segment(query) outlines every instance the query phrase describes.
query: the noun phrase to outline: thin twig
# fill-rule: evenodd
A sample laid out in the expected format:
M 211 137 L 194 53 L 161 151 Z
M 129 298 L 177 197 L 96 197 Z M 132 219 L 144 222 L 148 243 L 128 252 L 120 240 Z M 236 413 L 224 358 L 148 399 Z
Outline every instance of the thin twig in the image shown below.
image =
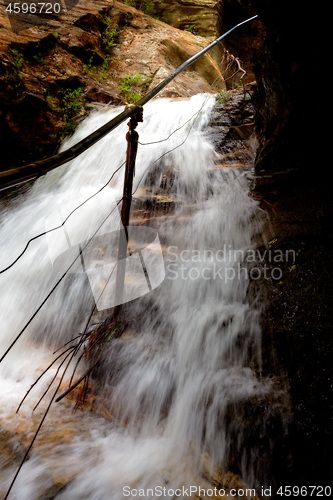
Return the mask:
M 4 498 L 4 500 L 7 500 L 10 492 L 24 463 L 36 439 L 43 424 L 52 404 L 59 389 L 62 383 L 63 379 L 68 367 L 71 359 L 65 368 L 58 385 L 52 397 L 40 423 L 28 448 L 11 483 L 8 489 Z
M 72 349 L 72 347 L 71 347 L 67 349 L 54 359 L 50 364 L 41 374 L 30 387 L 25 395 L 21 401 L 16 411 L 17 414 L 19 410 L 25 400 L 33 388 L 45 374 L 61 356 L 67 352 L 67 351 Z
M 80 257 L 82 253 L 92 240 L 95 236 L 99 230 L 106 221 L 117 207 L 122 200 L 121 198 L 115 206 L 103 221 L 91 237 L 80 251 L 74 260 L 70 265 L 65 272 L 60 278 L 37 309 L 13 341 L 5 352 L 0 359 L 0 364 L 9 352 L 19 339 L 30 324 L 37 315 L 47 301 L 61 282 L 75 263 Z
M 76 340 L 84 335 L 83 332 L 81 335 L 81 333 L 79 334 L 75 337 L 67 342 L 61 347 L 59 347 L 55 352 L 54 350 L 53 355 L 57 353 L 58 351 L 62 349 L 67 345 L 75 340 Z
M 33 411 L 35 411 L 39 405 L 40 403 L 44 398 L 53 384 L 54 380 L 56 379 L 61 368 L 64 363 L 69 356 L 72 355 L 72 356 L 71 360 L 75 354 L 75 348 L 71 348 L 72 352 L 69 352 L 64 359 L 60 364 L 56 371 L 56 372 L 54 376 L 51 380 L 43 394 L 40 398 L 36 405 L 34 406 Z
M 111 181 L 116 173 L 121 169 L 125 162 L 123 162 L 113 173 L 112 175 L 105 185 L 101 188 L 94 194 L 89 197 L 83 202 L 74 209 L 70 213 L 59 226 L 53 228 L 37 235 L 29 240 L 21 253 L 10 265 L 0 271 L 0 275 L 1 274 L 13 267 L 16 262 L 22 257 L 28 248 L 31 242 L 43 236 L 61 228 L 68 220 L 74 212 L 80 208 L 91 199 L 101 192 Z

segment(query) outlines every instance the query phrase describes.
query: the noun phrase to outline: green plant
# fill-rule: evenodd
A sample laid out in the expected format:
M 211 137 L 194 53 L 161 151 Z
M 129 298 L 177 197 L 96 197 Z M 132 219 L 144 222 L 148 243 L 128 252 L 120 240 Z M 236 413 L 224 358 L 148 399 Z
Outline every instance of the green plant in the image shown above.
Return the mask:
M 142 97 L 142 93 L 145 93 L 151 81 L 151 77 L 145 77 L 145 76 L 134 71 L 133 75 L 125 75 L 121 81 L 119 86 L 119 90 L 123 95 L 127 102 L 135 103 Z
M 102 16 L 103 21 L 107 24 L 107 26 L 103 32 L 102 37 L 102 41 L 104 49 L 105 50 L 107 50 L 117 45 L 120 32 L 119 26 L 117 23 L 113 23 L 112 19 L 109 16 L 106 15 Z
M 194 33 L 194 31 L 195 25 L 193 24 L 194 25 L 186 26 L 185 28 L 186 30 L 192 33 Z
M 29 63 L 32 64 L 40 64 L 46 69 L 48 64 L 47 60 L 45 58 L 46 51 L 45 47 L 42 46 L 41 42 L 38 42 L 38 43 L 31 46 L 26 54 L 26 58 Z M 54 39 L 53 37 L 53 41 L 55 41 Z
M 13 55 L 13 61 L 14 65 L 18 68 L 22 68 L 21 67 L 24 61 L 24 59 L 23 55 L 19 53 L 16 49 L 11 49 L 11 51 Z
M 89 59 L 88 64 L 84 63 L 83 62 L 82 69 L 82 73 L 85 74 L 89 71 L 90 73 L 94 74 L 95 71 L 93 67 L 94 63 L 93 64 L 94 58 L 93 54 Z
M 65 116 L 69 115 L 71 117 L 76 114 L 81 108 L 81 104 L 77 99 L 82 96 L 85 90 L 81 87 L 73 90 L 71 89 L 60 89 L 58 92 L 58 97 L 60 102 L 59 111 L 66 113 Z
M 101 80 L 105 80 L 108 78 L 109 74 L 108 70 L 109 66 L 110 56 L 106 56 L 103 61 L 101 65 L 99 63 L 98 65 L 94 64 L 94 56 L 91 56 L 88 62 L 88 64 L 84 63 L 82 65 L 82 72 L 85 76 L 85 74 L 89 73 L 91 77 L 97 81 L 98 81 L 98 77 Z
M 106 80 L 108 77 L 109 59 L 110 61 L 110 59 L 108 55 L 104 60 L 101 67 L 102 69 L 99 76 L 101 80 Z
M 119 330 L 119 326 L 115 328 L 108 337 L 107 340 L 107 342 L 110 342 L 117 332 Z
M 46 60 L 41 53 L 38 53 L 33 56 L 34 61 L 43 65 L 44 69 L 48 68 L 47 67 L 47 62 Z
M 142 8 L 143 12 L 149 15 L 152 15 L 155 9 L 155 7 L 154 3 L 156 3 L 151 0 L 143 0 L 142 4 L 143 4 Z
M 161 2 L 161 0 L 154 1 L 152 0 L 123 0 L 125 4 L 137 8 L 137 9 L 142 11 L 146 14 L 152 16 L 155 10 L 155 4 Z
M 72 120 L 75 116 L 84 114 L 85 113 L 82 109 L 82 103 L 84 100 L 80 99 L 84 92 L 84 88 L 82 87 L 75 89 L 68 89 L 63 88 L 59 89 L 55 95 L 50 95 L 45 87 L 44 90 L 45 98 L 50 109 L 59 113 L 62 117 L 65 124 L 60 133 L 59 134 L 59 139 L 63 139 L 74 132 L 75 128 L 75 124 Z
M 222 91 L 222 92 L 219 93 L 216 98 L 217 99 L 215 104 L 221 104 L 225 102 L 225 101 L 231 97 L 231 93 Z

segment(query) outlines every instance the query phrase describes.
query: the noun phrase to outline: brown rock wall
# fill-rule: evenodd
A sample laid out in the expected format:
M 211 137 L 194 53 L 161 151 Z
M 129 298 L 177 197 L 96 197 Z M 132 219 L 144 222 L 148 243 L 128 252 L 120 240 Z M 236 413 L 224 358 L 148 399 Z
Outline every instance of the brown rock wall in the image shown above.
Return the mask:
M 172 0 L 168 2 L 164 0 L 159 1 L 161 2 L 155 2 L 155 11 L 157 16 L 163 21 L 170 25 L 182 30 L 189 30 L 198 35 L 203 36 L 206 38 L 215 39 L 217 35 L 217 0 Z
M 1 169 L 6 169 L 53 154 L 57 148 L 61 139 L 73 131 L 77 122 L 94 106 L 108 103 L 121 104 L 137 97 L 156 85 L 172 72 L 178 65 L 207 45 L 206 39 L 172 27 L 145 14 L 128 5 L 110 0 L 101 0 L 94 2 L 80 2 L 70 11 L 49 21 L 47 25 L 32 25 L 26 29 L 14 34 L 2 3 L 0 7 L 0 138 L 3 153 Z M 220 70 L 210 54 L 206 54 L 202 60 L 177 77 L 160 95 L 171 97 L 191 96 L 199 92 L 217 92 L 225 88 Z M 124 76 L 140 74 L 137 82 L 132 81 L 128 91 L 120 89 Z

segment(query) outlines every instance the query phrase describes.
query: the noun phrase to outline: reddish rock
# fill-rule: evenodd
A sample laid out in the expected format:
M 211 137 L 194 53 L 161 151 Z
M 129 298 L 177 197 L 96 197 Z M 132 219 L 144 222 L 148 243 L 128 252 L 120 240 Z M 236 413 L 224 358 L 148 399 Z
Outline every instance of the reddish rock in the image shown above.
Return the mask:
M 125 75 L 141 74 L 140 80 L 133 87 L 133 94 L 140 95 L 156 85 L 172 72 L 180 64 L 207 45 L 207 40 L 186 31 L 180 31 L 127 5 L 109 0 L 101 0 L 93 2 L 79 2 L 73 9 L 61 16 L 50 19 L 47 25 L 32 25 L 14 34 L 3 4 L 0 6 L 0 137 L 3 151 L 1 169 L 6 169 L 53 154 L 59 145 L 59 141 L 74 130 L 77 119 L 88 113 L 91 106 L 102 104 L 124 104 L 129 96 L 120 90 L 120 84 Z M 200 92 L 218 92 L 225 88 L 222 76 L 217 65 L 210 55 L 206 55 L 166 87 L 160 96 L 177 97 L 190 96 Z

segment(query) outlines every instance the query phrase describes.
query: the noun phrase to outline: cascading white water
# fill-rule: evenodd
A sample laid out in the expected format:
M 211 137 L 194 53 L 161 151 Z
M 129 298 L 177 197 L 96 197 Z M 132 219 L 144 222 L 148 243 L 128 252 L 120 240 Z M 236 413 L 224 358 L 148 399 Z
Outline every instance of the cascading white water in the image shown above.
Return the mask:
M 157 228 L 165 249 L 166 279 L 157 289 L 133 303 L 132 317 L 140 318 L 139 329 L 116 341 L 109 355 L 109 372 L 105 379 L 103 389 L 108 396 L 107 406 L 117 421 L 112 423 L 84 413 L 65 418 L 62 413 L 71 411 L 65 402 L 55 404 L 44 425 L 43 445 L 47 450 L 48 462 L 33 454 L 23 467 L 9 498 L 38 499 L 44 480 L 52 483 L 50 475 L 66 476 L 69 468 L 75 478 L 54 497 L 60 499 L 123 499 L 129 491 L 157 487 L 180 488 L 197 484 L 205 452 L 209 455 L 211 463 L 227 466 L 232 446 L 240 453 L 226 425 L 227 413 L 245 399 L 266 394 L 271 388 L 270 381 L 258 378 L 249 360 L 250 350 L 260 371 L 260 342 L 259 313 L 247 298 L 249 281 L 242 257 L 253 244 L 253 217 L 258 209 L 257 203 L 248 196 L 248 172 L 229 169 L 214 169 L 215 151 L 204 132 L 215 97 L 200 94 L 190 99 L 174 100 L 161 99 L 145 105 L 144 122 L 138 126 L 140 144 L 133 190 L 153 182 L 157 190 L 165 173 L 173 169 L 174 180 L 169 187 L 170 194 L 177 202 L 176 214 Z M 1 270 L 10 264 L 22 250 L 29 239 L 51 227 L 56 226 L 77 206 L 98 191 L 124 161 L 126 125 L 122 125 L 75 160 L 39 179 L 28 193 L 3 210 L 1 234 Z M 32 408 L 45 389 L 56 368 L 35 389 L 17 416 L 12 419 L 18 403 L 36 377 L 35 371 L 41 365 L 45 367 L 54 346 L 58 347 L 77 335 L 90 314 L 91 298 L 85 282 L 80 278 L 62 284 L 44 306 L 0 366 L 0 423 L 9 430 L 30 418 Z M 26 253 L 11 269 L 1 275 L 1 356 L 52 288 L 58 276 L 52 268 L 47 238 L 43 236 L 31 243 Z M 122 194 L 123 167 L 108 186 L 73 214 L 65 225 L 71 240 L 83 241 L 91 236 Z M 61 147 L 68 148 L 117 115 L 120 110 L 112 108 L 93 113 Z M 47 443 L 48 426 L 65 426 L 73 420 L 80 430 L 70 442 Z M 244 458 L 243 480 L 256 484 L 255 467 L 248 466 Z M 0 484 L 0 491 L 5 491 L 16 468 L 9 467 Z M 101 233 L 117 229 L 116 211 L 103 226 Z M 244 438 L 239 424 L 239 447 Z M 164 142 L 144 145 L 167 138 Z M 155 489 L 151 499 L 159 496 Z

